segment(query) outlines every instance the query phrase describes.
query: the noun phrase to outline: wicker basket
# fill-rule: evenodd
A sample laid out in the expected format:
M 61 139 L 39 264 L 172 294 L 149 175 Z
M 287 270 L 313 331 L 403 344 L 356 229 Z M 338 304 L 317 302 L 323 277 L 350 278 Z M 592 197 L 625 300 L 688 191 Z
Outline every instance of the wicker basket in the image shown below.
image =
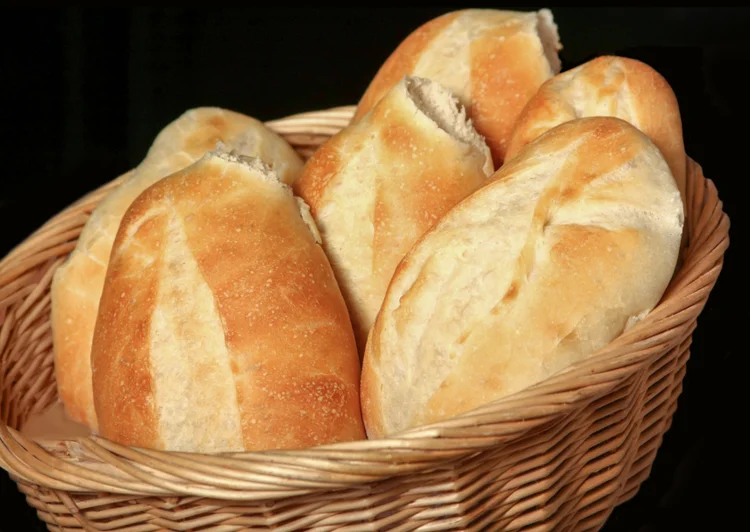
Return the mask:
M 228 532 L 250 530 L 376 531 L 509 530 L 539 531 L 598 530 L 616 506 L 632 497 L 647 477 L 677 404 L 694 327 L 720 272 L 728 242 L 729 222 L 712 182 L 703 177 L 700 167 L 689 159 L 687 226 L 690 241 L 680 268 L 659 306 L 641 323 L 593 357 L 551 379 L 515 395 L 447 421 L 409 431 L 391 439 L 350 443 L 295 451 L 251 453 L 216 456 L 160 452 L 123 447 L 97 437 L 38 445 L 16 431 L 30 414 L 44 410 L 56 401 L 49 313 L 51 276 L 70 251 L 91 210 L 117 180 L 90 194 L 52 219 L 0 262 L 0 417 L 0 466 L 7 470 L 50 530 L 144 532 L 168 530 Z M 350 121 L 352 106 L 300 115 L 268 123 L 306 156 Z

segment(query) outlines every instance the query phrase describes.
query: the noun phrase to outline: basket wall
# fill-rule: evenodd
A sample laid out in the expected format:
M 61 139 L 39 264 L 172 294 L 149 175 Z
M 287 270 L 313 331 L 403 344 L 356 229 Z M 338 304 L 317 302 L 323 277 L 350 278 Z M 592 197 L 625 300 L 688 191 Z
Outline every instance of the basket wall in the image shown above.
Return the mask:
M 713 184 L 704 178 L 698 165 L 689 160 L 687 227 L 690 241 L 681 266 L 661 304 L 645 320 L 594 357 L 535 387 L 451 420 L 407 432 L 387 440 L 360 442 L 304 450 L 212 457 L 129 449 L 95 437 L 39 445 L 24 438 L 16 431 L 31 413 L 42 411 L 56 401 L 49 313 L 51 276 L 70 251 L 91 210 L 116 181 L 87 196 L 52 219 L 0 262 L 0 437 L 0 467 L 8 470 L 50 531 L 135 531 L 190 530 L 225 532 L 245 530 L 314 530 L 318 531 L 381 530 L 489 530 L 558 531 L 599 530 L 615 506 L 634 496 L 648 474 L 678 402 L 695 323 L 719 274 L 728 241 L 728 222 Z M 352 106 L 271 121 L 268 125 L 286 137 L 304 157 L 350 121 Z

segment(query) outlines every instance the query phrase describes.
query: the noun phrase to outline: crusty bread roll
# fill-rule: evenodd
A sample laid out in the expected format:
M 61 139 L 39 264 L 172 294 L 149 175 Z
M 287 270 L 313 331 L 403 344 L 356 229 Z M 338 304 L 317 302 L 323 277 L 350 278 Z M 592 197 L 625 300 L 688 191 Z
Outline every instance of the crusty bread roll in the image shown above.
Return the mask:
M 668 166 L 658 148 L 638 129 L 617 118 L 589 118 L 572 121 L 551 130 L 527 146 L 496 173 L 491 182 L 461 202 L 416 244 L 400 265 L 390 285 L 366 348 L 361 387 L 363 413 L 368 435 L 375 438 L 457 415 L 537 383 L 600 349 L 648 313 L 659 302 L 675 269 L 684 217 L 682 202 Z
M 560 71 L 561 65 L 557 53 L 561 48 L 558 32 L 550 11 L 546 9 L 535 12 L 521 12 L 484 9 L 468 9 L 448 13 L 429 21 L 409 35 L 395 50 L 378 71 L 360 101 L 354 119 L 359 120 L 405 75 L 427 78 L 443 85 L 453 92 L 467 109 L 478 132 L 486 138 L 496 167 L 501 165 L 505 157 L 505 147 L 516 119 L 529 98 L 535 93 L 542 83 Z
M 686 154 L 684 149 L 681 118 L 676 96 L 667 81 L 651 67 L 637 60 L 613 56 L 601 56 L 563 73 L 547 81 L 529 101 L 519 117 L 514 129 L 508 146 L 507 157 L 512 157 L 527 144 L 546 131 L 562 123 L 578 118 L 598 116 L 608 116 L 622 119 L 630 123 L 649 136 L 662 152 L 674 176 L 683 199 L 685 195 Z
M 174 451 L 211 452 L 296 448 L 365 438 L 359 403 L 359 359 L 347 310 L 306 205 L 258 158 L 242 158 L 218 150 L 144 191 L 127 210 L 117 234 L 103 291 L 92 347 L 93 394 L 100 434 L 121 444 Z
M 51 315 L 58 394 L 69 416 L 74 420 L 96 430 L 97 424 L 92 401 L 90 359 L 92 338 L 99 302 L 112 244 L 123 214 L 134 199 L 148 187 L 161 178 L 187 166 L 215 147 L 218 142 L 223 142 L 244 155 L 257 155 L 273 167 L 285 182 L 292 184 L 299 174 L 304 163 L 287 143 L 257 120 L 241 114 L 217 108 L 198 108 L 186 112 L 160 132 L 144 160 L 129 178 L 110 193 L 93 212 L 78 240 L 76 247 L 67 260 L 54 274 L 51 289 L 52 308 Z
M 321 146 L 307 163 L 295 187 L 298 194 L 308 202 L 322 236 L 323 243 L 347 302 L 361 354 L 391 277 L 398 263 L 417 239 L 451 207 L 485 182 L 493 171 L 491 156 L 486 144 L 474 129 L 450 91 L 436 83 L 420 78 L 405 77 L 360 121 L 346 128 Z

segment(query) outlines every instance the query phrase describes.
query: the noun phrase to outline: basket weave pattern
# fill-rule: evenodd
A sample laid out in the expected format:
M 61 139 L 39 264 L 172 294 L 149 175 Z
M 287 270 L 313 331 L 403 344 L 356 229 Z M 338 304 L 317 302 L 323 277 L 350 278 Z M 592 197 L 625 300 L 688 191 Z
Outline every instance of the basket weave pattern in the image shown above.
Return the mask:
M 507 530 L 541 531 L 598 530 L 616 505 L 633 497 L 648 474 L 678 402 L 695 323 L 721 271 L 730 225 L 712 182 L 704 178 L 699 165 L 688 159 L 688 207 L 685 220 L 690 241 L 681 266 L 660 304 L 646 319 L 594 356 L 534 387 L 452 419 L 382 440 L 357 442 L 303 450 L 210 456 L 126 448 L 95 436 L 40 445 L 25 438 L 17 430 L 31 413 L 43 411 L 56 401 L 50 321 L 50 283 L 53 272 L 67 256 L 93 208 L 119 180 L 115 180 L 61 212 L 0 261 L 0 468 L 8 471 L 51 531 L 198 531 L 229 532 L 252 530 L 378 531 Z M 267 123 L 307 158 L 321 143 L 347 125 L 355 108 L 343 107 L 321 112 L 307 113 Z

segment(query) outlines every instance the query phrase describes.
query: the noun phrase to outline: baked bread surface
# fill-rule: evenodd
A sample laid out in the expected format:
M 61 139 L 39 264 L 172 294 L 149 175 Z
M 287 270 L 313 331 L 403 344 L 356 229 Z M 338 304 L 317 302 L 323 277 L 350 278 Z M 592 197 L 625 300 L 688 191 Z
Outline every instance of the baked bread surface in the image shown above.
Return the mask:
M 557 54 L 562 47 L 553 15 L 547 8 L 534 12 L 507 11 L 488 9 L 466 9 L 447 13 L 428 22 L 414 31 L 396 48 L 379 69 L 360 100 L 353 120 L 357 121 L 366 115 L 386 93 L 406 75 L 429 79 L 449 88 L 466 108 L 479 133 L 485 137 L 492 154 L 495 166 L 499 168 L 505 158 L 506 145 L 517 117 L 529 99 L 545 81 L 560 72 L 561 65 Z
M 361 387 L 363 415 L 369 437 L 383 437 L 409 428 L 449 418 L 531 386 L 596 352 L 646 315 L 659 302 L 674 272 L 684 218 L 679 192 L 664 157 L 654 143 L 639 130 L 618 118 L 580 118 L 559 126 L 536 138 L 494 175 L 491 181 L 456 206 L 409 251 L 396 271 L 365 349 Z
M 223 152 L 212 152 L 187 168 L 154 184 L 139 196 L 127 210 L 117 234 L 104 286 L 92 347 L 93 396 L 101 435 L 125 445 L 165 450 L 207 453 L 252 450 L 299 448 L 364 438 L 359 399 L 360 366 L 348 313 L 307 208 L 278 176 L 257 158 L 247 159 Z
M 219 108 L 207 107 L 189 110 L 167 126 L 157 135 L 144 160 L 127 179 L 110 192 L 94 210 L 80 234 L 75 248 L 67 259 L 55 272 L 51 287 L 51 314 L 56 378 L 59 396 L 70 418 L 96 431 L 98 425 L 92 397 L 90 357 L 93 333 L 104 280 L 115 236 L 124 213 L 137 196 L 160 179 L 190 165 L 221 142 L 244 155 L 260 157 L 274 168 L 284 182 L 291 184 L 297 179 L 304 163 L 287 142 L 252 117 Z
M 364 351 L 367 334 L 381 305 L 385 291 L 398 263 L 422 234 L 441 218 L 446 211 L 484 183 L 493 172 L 491 156 L 486 144 L 467 119 L 465 112 L 450 92 L 439 84 L 420 78 L 405 77 L 362 120 L 349 126 L 321 146 L 306 164 L 294 190 L 309 204 L 350 311 L 360 351 Z

